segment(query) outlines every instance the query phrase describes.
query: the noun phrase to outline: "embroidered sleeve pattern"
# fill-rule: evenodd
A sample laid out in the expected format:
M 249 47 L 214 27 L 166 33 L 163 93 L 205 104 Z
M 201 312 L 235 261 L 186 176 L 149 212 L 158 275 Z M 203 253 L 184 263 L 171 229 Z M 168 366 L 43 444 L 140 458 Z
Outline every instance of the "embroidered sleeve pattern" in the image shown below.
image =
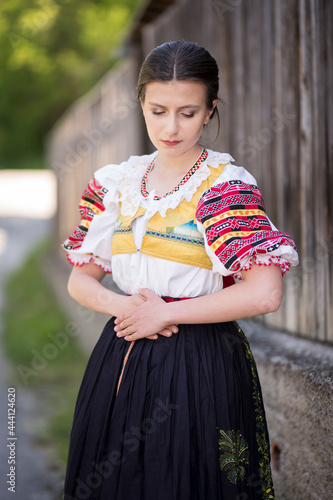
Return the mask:
M 199 202 L 196 215 L 197 219 L 202 225 L 205 231 L 208 246 L 228 271 L 236 274 L 241 270 L 251 269 L 252 262 L 263 265 L 269 265 L 273 263 L 280 266 L 283 274 L 289 269 L 290 264 L 286 259 L 280 258 L 278 250 L 281 246 L 285 245 L 295 248 L 294 242 L 288 235 L 277 230 L 273 230 L 269 220 L 266 215 L 262 196 L 256 185 L 247 184 L 240 180 L 233 180 L 212 187 L 204 193 Z M 263 259 L 259 257 L 269 254 L 269 258 Z
M 95 255 L 93 250 L 90 251 L 86 249 L 82 248 L 87 237 L 91 225 L 95 218 L 100 215 L 105 211 L 104 198 L 108 191 L 109 190 L 99 183 L 95 177 L 93 177 L 84 191 L 82 195 L 79 207 L 81 218 L 81 222 L 76 228 L 69 238 L 62 243 L 63 248 L 68 251 L 67 258 L 71 264 L 80 266 L 91 261 L 97 264 L 107 272 L 111 272 L 110 266 L 101 255 Z

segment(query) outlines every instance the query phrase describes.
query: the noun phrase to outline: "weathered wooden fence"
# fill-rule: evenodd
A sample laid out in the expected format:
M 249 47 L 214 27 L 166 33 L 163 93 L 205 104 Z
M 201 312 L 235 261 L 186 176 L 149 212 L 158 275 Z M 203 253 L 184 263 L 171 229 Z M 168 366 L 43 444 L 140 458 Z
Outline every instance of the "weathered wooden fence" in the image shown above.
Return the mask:
M 207 147 L 231 153 L 237 165 L 243 165 L 253 173 L 263 194 L 269 216 L 276 226 L 294 236 L 300 255 L 300 266 L 285 277 L 285 300 L 280 310 L 264 320 L 276 328 L 289 330 L 295 334 L 333 343 L 333 252 L 332 203 L 333 175 L 332 152 L 333 83 L 331 58 L 332 42 L 333 2 L 325 0 L 181 0 L 175 2 L 152 22 L 136 23 L 135 36 L 129 44 L 129 56 L 100 82 L 93 91 L 72 106 L 50 135 L 48 146 L 49 163 L 59 176 L 59 238 L 65 238 L 76 222 L 73 218 L 82 189 L 94 171 L 104 164 L 121 162 L 131 154 L 140 154 L 147 150 L 147 139 L 135 94 L 135 82 L 142 57 L 158 44 L 175 39 L 193 40 L 206 47 L 217 59 L 221 72 L 221 97 L 224 103 L 220 105 L 221 133 L 215 142 L 206 142 Z M 156 2 L 152 1 L 147 6 L 148 11 Z
M 79 220 L 78 205 L 82 192 L 95 170 L 108 163 L 119 163 L 132 154 L 138 154 L 142 153 L 143 122 L 135 94 L 135 90 L 137 75 L 137 65 L 134 54 L 120 64 L 115 70 L 110 72 L 93 88 L 91 92 L 73 104 L 55 126 L 48 138 L 47 145 L 48 162 L 57 175 L 58 179 L 58 237 L 62 240 L 68 235 Z

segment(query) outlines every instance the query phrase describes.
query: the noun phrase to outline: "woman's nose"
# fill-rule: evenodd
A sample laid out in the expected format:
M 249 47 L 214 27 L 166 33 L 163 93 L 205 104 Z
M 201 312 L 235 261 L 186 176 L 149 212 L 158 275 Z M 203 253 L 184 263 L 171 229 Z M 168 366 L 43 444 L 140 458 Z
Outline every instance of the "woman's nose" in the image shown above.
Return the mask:
M 168 118 L 168 120 L 166 130 L 168 135 L 171 136 L 177 134 L 179 130 L 179 125 L 177 117 L 175 116 L 170 115 Z

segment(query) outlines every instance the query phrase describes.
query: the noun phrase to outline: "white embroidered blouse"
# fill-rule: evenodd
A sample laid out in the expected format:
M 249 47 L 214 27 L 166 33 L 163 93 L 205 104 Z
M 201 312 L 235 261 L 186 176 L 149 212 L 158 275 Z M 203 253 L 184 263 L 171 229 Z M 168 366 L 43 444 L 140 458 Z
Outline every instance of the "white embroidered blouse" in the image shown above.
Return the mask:
M 208 156 L 191 176 L 172 193 L 157 199 L 153 190 L 146 198 L 142 193 L 141 184 L 146 171 L 156 153 L 138 157 L 134 156 L 119 165 L 108 165 L 97 171 L 83 194 L 80 206 L 82 222 L 62 245 L 67 252 L 68 260 L 76 266 L 93 261 L 107 272 L 112 272 L 115 283 L 127 294 L 137 293 L 139 288 L 148 288 L 160 296 L 179 297 L 193 297 L 214 292 L 223 288 L 223 277 L 230 276 L 241 278 L 240 271 L 251 268 L 252 262 L 261 265 L 279 265 L 283 273 L 298 262 L 298 255 L 293 241 L 288 235 L 277 230 L 265 213 L 262 198 L 252 175 L 243 168 L 232 165 L 233 159 L 230 155 L 207 150 Z M 176 209 L 184 199 L 190 202 L 202 183 L 208 179 L 213 169 L 218 168 L 221 164 L 225 165 L 221 174 L 201 196 L 195 212 L 194 226 L 201 236 L 203 245 L 212 263 L 211 269 L 186 264 L 165 258 L 154 257 L 140 251 L 147 223 L 157 212 L 163 217 L 167 217 L 167 209 Z M 146 212 L 132 221 L 132 233 L 137 252 L 112 254 L 111 244 L 119 214 L 132 217 L 141 206 Z

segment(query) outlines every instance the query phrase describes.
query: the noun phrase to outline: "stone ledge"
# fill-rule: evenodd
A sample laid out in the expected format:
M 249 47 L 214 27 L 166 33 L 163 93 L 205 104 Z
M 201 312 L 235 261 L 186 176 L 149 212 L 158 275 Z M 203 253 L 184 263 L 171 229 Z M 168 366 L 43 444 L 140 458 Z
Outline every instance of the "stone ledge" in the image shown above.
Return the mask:
M 331 497 L 331 490 L 333 482 L 332 464 L 333 460 L 333 439 L 332 435 L 333 413 L 333 350 L 331 346 L 292 336 L 283 332 L 277 332 L 253 320 L 239 321 L 249 341 L 257 364 L 263 395 L 271 443 L 275 444 L 275 457 L 273 471 L 273 476 L 276 493 L 276 500 L 325 500 Z
M 293 370 L 302 370 L 304 374 L 320 384 L 328 384 L 333 391 L 333 346 L 319 342 L 302 338 L 283 332 L 276 331 L 254 320 L 243 320 L 238 322 L 243 329 L 249 340 L 253 352 L 256 356 L 256 358 L 265 360 L 269 359 L 272 364 L 276 365 L 280 364 L 288 367 Z

